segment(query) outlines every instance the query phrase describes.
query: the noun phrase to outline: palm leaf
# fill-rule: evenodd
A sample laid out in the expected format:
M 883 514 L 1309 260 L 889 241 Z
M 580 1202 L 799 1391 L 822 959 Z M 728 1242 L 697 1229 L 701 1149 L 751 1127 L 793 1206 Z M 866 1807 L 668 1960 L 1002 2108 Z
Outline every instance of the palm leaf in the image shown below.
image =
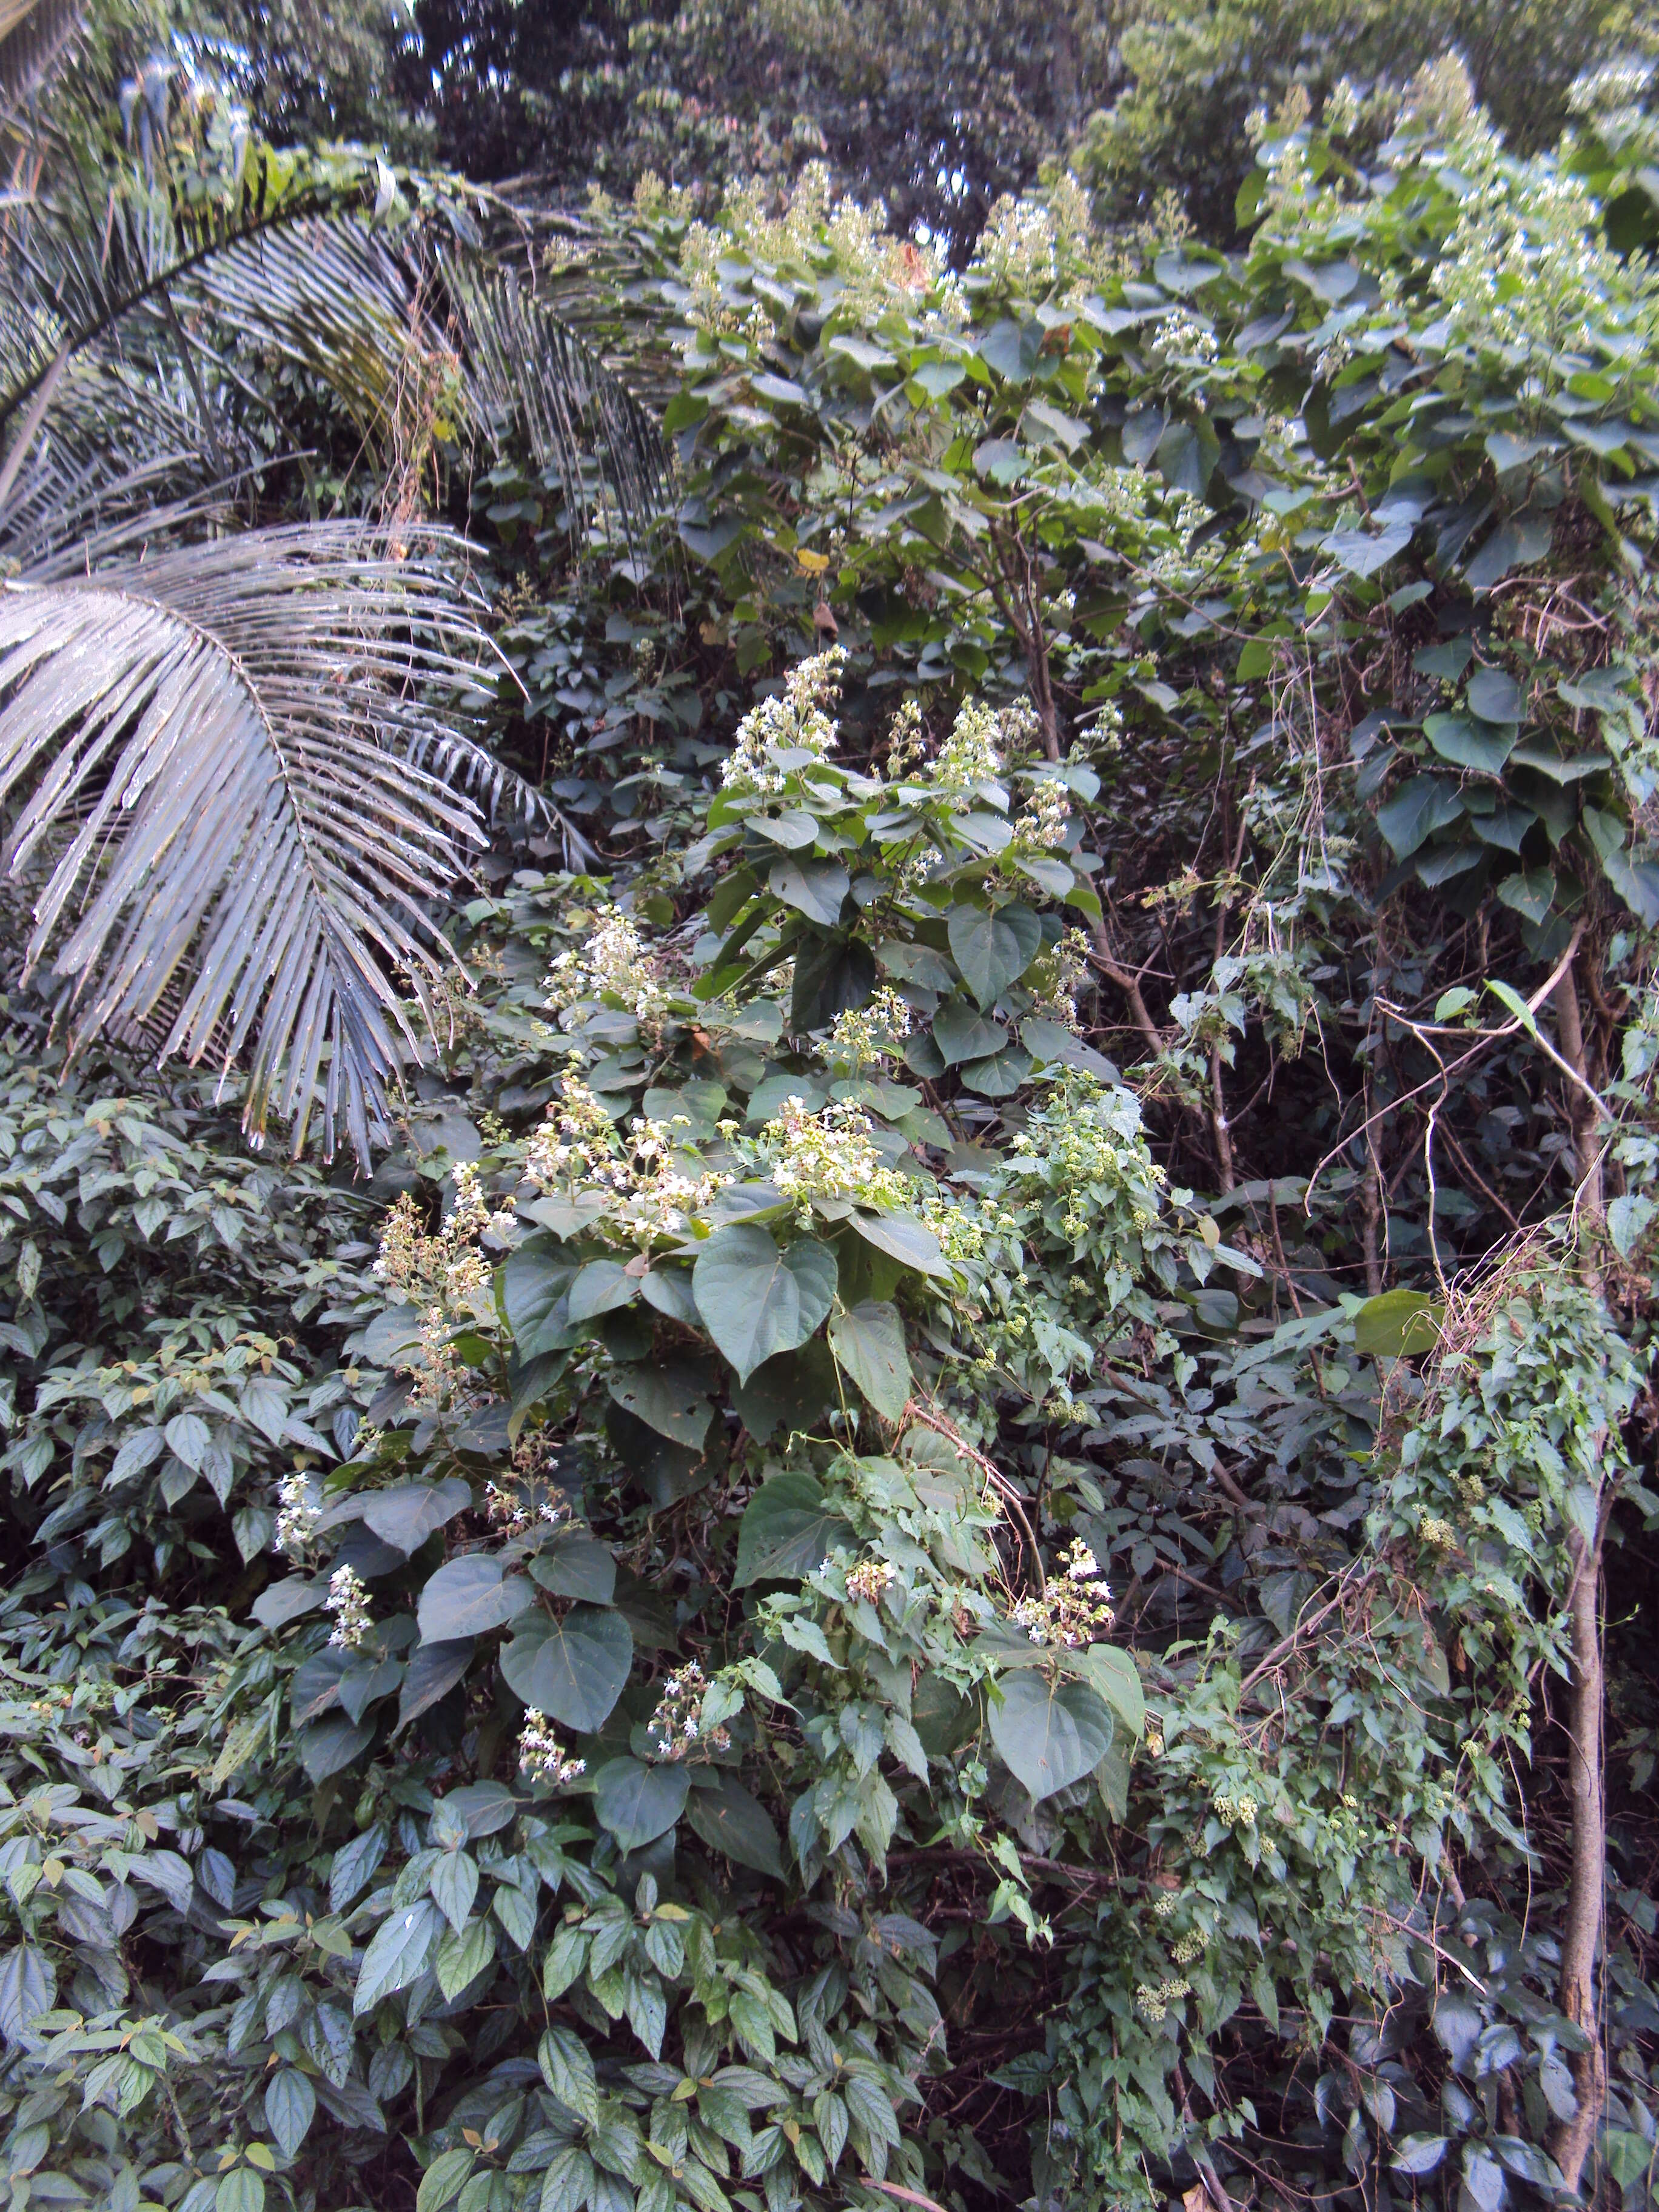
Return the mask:
M 47 961 L 61 981 L 77 1044 L 111 1027 L 140 1027 L 183 976 L 188 981 L 161 1051 L 198 1060 L 213 1042 L 224 1066 L 247 1062 L 246 1127 L 258 1137 L 271 1113 L 291 1123 L 296 1152 L 318 1103 L 331 1154 L 342 1127 L 361 1158 L 388 1133 L 389 1091 L 419 1043 L 396 978 L 409 977 L 420 1005 L 445 956 L 428 915 L 453 884 L 478 834 L 477 809 L 408 756 L 434 720 L 434 692 L 454 697 L 474 685 L 477 635 L 434 540 L 398 559 L 385 535 L 355 525 L 313 525 L 247 533 L 70 579 L 14 582 L 0 590 L 0 804 L 16 807 L 4 864 L 33 894 L 29 968 Z
M 82 34 L 85 11 L 84 0 L 0 0 L 0 120 L 6 119 L 35 96 Z

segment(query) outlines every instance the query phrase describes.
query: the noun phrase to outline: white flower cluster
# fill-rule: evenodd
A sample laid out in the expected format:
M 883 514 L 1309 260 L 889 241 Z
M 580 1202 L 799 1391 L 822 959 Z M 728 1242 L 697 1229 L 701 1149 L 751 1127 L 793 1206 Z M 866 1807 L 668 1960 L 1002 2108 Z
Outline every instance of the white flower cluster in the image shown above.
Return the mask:
M 787 678 L 784 693 L 764 699 L 738 724 L 735 748 L 722 770 L 722 787 L 728 790 L 774 795 L 784 789 L 790 776 L 813 762 L 824 760 L 836 747 L 837 726 L 826 710 L 839 698 L 839 680 L 845 656 L 838 646 L 798 664 Z
M 300 1554 L 310 1540 L 319 1516 L 308 1477 L 298 1470 L 283 1478 L 276 1492 L 279 1507 L 273 1549 L 294 1556 Z
M 856 1069 L 867 1063 L 898 1055 L 899 1048 L 912 1031 L 912 1011 L 907 1001 L 891 986 L 882 986 L 860 1008 L 843 1011 L 836 1016 L 830 1034 L 830 1050 L 849 1060 Z
M 1109 1631 L 1113 1620 L 1108 1583 L 1098 1578 L 1097 1561 L 1080 1538 L 1074 1539 L 1064 1558 L 1062 1577 L 1050 1583 L 1041 1596 L 1022 1600 L 1012 1609 L 1011 1617 L 1035 1644 L 1073 1649 L 1085 1648 Z
M 913 1190 L 907 1178 L 884 1165 L 871 1139 L 871 1118 L 854 1106 L 833 1103 L 814 1114 L 799 1096 L 787 1100 L 782 1115 L 765 1125 L 761 1141 L 771 1158 L 770 1179 L 783 1194 L 795 1200 L 799 1216 L 805 1220 L 815 1199 L 848 1199 L 878 1209 L 908 1207 Z
M 520 1768 L 533 1780 L 562 1788 L 582 1775 L 586 1770 L 585 1760 L 567 1756 L 540 1711 L 527 1709 L 518 1743 Z
M 979 702 L 969 701 L 963 705 L 933 766 L 931 781 L 937 792 L 957 800 L 965 799 L 975 793 L 980 784 L 1000 776 L 1004 763 L 1000 744 L 1002 731 L 999 716 Z
M 1051 211 L 1039 201 L 1004 195 L 992 207 L 975 258 L 995 279 L 1027 292 L 1046 290 L 1058 278 L 1057 232 Z
M 1212 1800 L 1212 1808 L 1219 1819 L 1227 1824 L 1250 1829 L 1255 1827 L 1259 1809 L 1257 1801 L 1248 1793 L 1235 1798 L 1229 1793 L 1219 1792 Z
M 1066 931 L 1037 965 L 1033 980 L 1041 992 L 1036 1011 L 1055 1019 L 1075 1034 L 1079 1033 L 1076 996 L 1089 977 L 1089 940 L 1082 930 L 1073 927 Z
M 1205 368 L 1215 362 L 1218 345 L 1212 328 L 1184 309 L 1176 308 L 1160 319 L 1150 336 L 1147 350 L 1155 360 L 1167 366 Z
M 608 1115 L 579 1076 L 572 1073 L 562 1079 L 562 1100 L 550 1107 L 548 1120 L 527 1149 L 526 1176 L 540 1189 L 554 1185 L 615 1194 L 614 1216 L 628 1225 L 642 1250 L 665 1237 L 685 1236 L 691 1218 L 706 1212 L 714 1195 L 732 1180 L 730 1174 L 712 1171 L 691 1177 L 676 1167 L 674 1128 L 691 1126 L 684 1115 L 667 1123 L 634 1117 L 623 1147 Z
M 627 1164 L 619 1158 L 614 1123 L 578 1073 L 571 1071 L 561 1080 L 562 1098 L 548 1106 L 546 1121 L 531 1140 L 525 1162 L 525 1175 L 540 1189 L 580 1182 L 591 1187 L 595 1182 L 618 1189 L 629 1187 Z
M 560 1014 L 592 1000 L 616 1001 L 642 1023 L 659 1022 L 666 1010 L 669 1000 L 656 976 L 630 918 L 614 908 L 599 914 L 584 947 L 568 949 L 553 962 L 544 985 L 550 1010 Z
M 504 1243 L 511 1240 L 513 1217 L 489 1209 L 476 1166 L 463 1163 L 454 1170 L 455 1203 L 437 1234 L 428 1234 L 410 1195 L 403 1194 L 386 1219 L 374 1273 L 384 1285 L 404 1291 L 421 1310 L 418 1356 L 405 1364 L 417 1379 L 416 1401 L 435 1403 L 462 1383 L 461 1371 L 448 1340 L 454 1315 L 474 1310 L 488 1292 L 490 1270 L 477 1243 L 486 1233 Z
M 1155 1986 L 1143 1983 L 1138 1987 L 1135 1998 L 1136 2008 L 1148 2025 L 1157 2025 L 1165 2018 L 1170 2003 L 1190 1993 L 1191 1984 L 1183 1977 L 1167 1979 Z
M 359 1648 L 372 1623 L 367 1588 L 354 1569 L 343 1565 L 331 1573 L 325 1607 L 335 1620 L 329 1639 L 330 1645 L 350 1650 Z
M 876 1605 L 896 1578 L 896 1571 L 891 1562 L 882 1559 L 870 1559 L 860 1562 L 847 1571 L 846 1585 L 848 1596 Z
M 1033 853 L 1063 848 L 1068 841 L 1072 810 L 1065 787 L 1054 780 L 1045 780 L 1034 788 L 1026 805 L 1014 823 L 1012 849 L 1016 852 Z
M 730 1748 L 730 1733 L 722 1724 L 704 1729 L 702 1719 L 702 1707 L 708 1686 L 699 1664 L 695 1660 L 665 1679 L 662 1696 L 646 1729 L 654 1758 L 674 1764 L 686 1759 L 696 1751 L 704 1757 Z

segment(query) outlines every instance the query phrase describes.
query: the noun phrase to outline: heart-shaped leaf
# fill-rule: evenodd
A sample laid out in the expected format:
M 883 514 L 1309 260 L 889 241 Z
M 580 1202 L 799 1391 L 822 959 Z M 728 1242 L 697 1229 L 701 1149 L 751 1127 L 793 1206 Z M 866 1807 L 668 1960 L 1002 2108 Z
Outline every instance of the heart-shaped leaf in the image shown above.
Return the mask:
M 757 1224 L 737 1224 L 717 1231 L 704 1245 L 693 1270 L 693 1288 L 698 1309 L 715 1343 L 744 1382 L 766 1359 L 806 1342 L 830 1310 L 836 1281 L 836 1262 L 830 1248 L 814 1238 L 798 1238 L 781 1249 L 767 1230 Z
M 960 902 L 951 909 L 946 924 L 951 950 L 963 979 L 981 1009 L 987 1009 L 1022 975 L 1041 947 L 1042 930 L 1036 914 L 1018 901 L 995 910 Z
M 633 1656 L 633 1638 L 627 1623 L 617 1611 L 579 1604 L 557 1622 L 539 1613 L 522 1627 L 501 1653 L 501 1672 L 512 1690 L 529 1706 L 567 1728 L 585 1734 L 597 1730 L 610 1715 L 627 1680 Z
M 1109 1749 L 1114 1734 L 1111 1713 L 1097 1693 L 1084 1683 L 1063 1680 L 1050 1681 L 1041 1670 L 1030 1669 L 1006 1675 L 1000 1680 L 1000 1701 L 992 1703 L 990 1730 L 998 1752 L 1035 1801 L 1042 1801 L 1090 1773 Z
M 637 1849 L 672 1829 L 684 1810 L 690 1783 L 690 1772 L 684 1765 L 650 1765 L 625 1755 L 605 1761 L 594 1775 L 594 1805 L 599 1821 L 616 1838 L 623 1852 Z

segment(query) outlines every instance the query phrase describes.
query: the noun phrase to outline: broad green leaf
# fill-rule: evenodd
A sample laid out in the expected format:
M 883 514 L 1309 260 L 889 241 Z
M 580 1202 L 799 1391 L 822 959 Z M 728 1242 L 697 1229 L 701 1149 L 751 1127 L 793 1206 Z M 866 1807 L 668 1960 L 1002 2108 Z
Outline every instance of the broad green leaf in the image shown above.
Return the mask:
M 1444 777 L 1431 775 L 1416 775 L 1376 812 L 1377 827 L 1399 860 L 1414 854 L 1432 832 L 1458 819 L 1466 811 L 1454 785 Z
M 716 1231 L 700 1252 L 692 1274 L 697 1307 L 717 1346 L 737 1371 L 739 1384 L 745 1382 L 765 1360 L 805 1343 L 831 1310 L 836 1279 L 836 1257 L 828 1246 L 811 1237 L 798 1237 L 781 1249 L 767 1230 L 757 1224 L 738 1224 Z
M 286 2157 L 294 2157 L 305 2140 L 316 2111 L 316 2094 L 308 2078 L 295 2066 L 283 2066 L 271 2078 L 266 2088 L 264 2101 L 266 2121 L 273 2138 Z
M 428 1580 L 420 1595 L 417 1618 L 422 1643 L 453 1642 L 505 1626 L 533 1601 L 532 1584 L 521 1575 L 505 1575 L 500 1560 L 486 1553 L 469 1553 L 445 1564 Z
M 416 2212 L 445 2212 L 474 2168 L 477 2154 L 471 2148 L 459 2147 L 441 2153 L 426 2170 L 416 2194 Z
M 355 1901 L 371 1879 L 385 1855 L 388 1840 L 386 1828 L 377 1824 L 335 1851 L 329 1876 L 329 1910 L 337 1915 Z
M 772 1820 L 758 1801 L 732 1775 L 721 1771 L 713 1789 L 695 1789 L 686 1808 L 690 1826 L 707 1845 L 738 1864 L 781 1880 L 786 1875 L 779 1838 Z
M 625 1264 L 609 1259 L 595 1259 L 582 1266 L 571 1283 L 568 1296 L 568 1317 L 573 1325 L 587 1322 L 632 1303 L 639 1292 L 639 1277 L 629 1273 Z
M 1042 945 L 1042 929 L 1036 914 L 1018 901 L 994 910 L 961 902 L 951 908 L 946 921 L 951 953 L 964 980 L 982 1010 L 988 1009 L 1023 975 Z
M 937 1237 L 925 1224 L 912 1215 L 855 1208 L 850 1217 L 853 1229 L 866 1243 L 914 1271 L 928 1276 L 948 1273 Z
M 601 1824 L 614 1836 L 623 1852 L 635 1850 L 672 1828 L 684 1809 L 690 1783 L 690 1771 L 683 1763 L 650 1765 L 627 1755 L 604 1761 L 593 1775 L 595 1811 Z
M 380 1927 L 365 1953 L 354 1995 L 353 2011 L 358 2017 L 373 2009 L 383 1998 L 407 1988 L 422 1974 L 445 1923 L 440 1911 L 429 1899 L 423 1899 L 392 1914 Z
M 947 1066 L 989 1057 L 999 1052 L 1007 1041 L 1004 1027 L 962 1000 L 954 1000 L 947 1003 L 935 1017 L 931 1035 Z
M 411 1554 L 433 1534 L 457 1515 L 470 1509 L 472 1495 L 467 1483 L 452 1476 L 434 1484 L 408 1482 L 368 1494 L 364 1505 L 362 1520 L 374 1534 L 406 1554 Z
M 1514 727 L 1474 721 L 1468 716 L 1452 714 L 1435 714 L 1425 718 L 1423 729 L 1437 755 L 1458 766 L 1478 772 L 1495 775 L 1500 772 L 1516 744 L 1517 732 Z
M 574 2030 L 562 2026 L 552 2026 L 543 2033 L 538 2051 L 538 2064 L 548 2089 L 574 2116 L 592 2126 L 597 2124 L 599 2115 L 598 2089 L 592 2059 L 585 2044 Z
M 1035 1801 L 1039 1802 L 1089 1774 L 1104 1755 L 1113 1738 L 1111 1713 L 1093 1690 L 1082 1682 L 1063 1680 L 1051 1682 L 1041 1670 L 1030 1668 L 1001 1676 L 997 1685 L 1001 1698 L 992 1698 L 989 1729 L 999 1753 Z
M 1481 667 L 1470 676 L 1466 694 L 1470 711 L 1484 721 L 1493 724 L 1516 724 L 1522 719 L 1525 709 L 1525 694 L 1520 684 L 1508 672 L 1494 667 Z
M 495 1929 L 489 1917 L 481 1916 L 461 1928 L 447 1933 L 439 1944 L 435 1960 L 435 1971 L 440 1989 L 447 2002 L 452 2001 L 485 1971 L 495 1956 L 496 1942 Z
M 695 1450 L 701 1449 L 714 1416 L 714 1406 L 704 1394 L 712 1374 L 678 1362 L 659 1362 L 613 1368 L 606 1381 L 611 1397 L 659 1433 Z
M 867 1301 L 831 1317 L 827 1335 L 837 1363 L 852 1378 L 870 1404 L 888 1420 L 897 1421 L 902 1415 L 913 1387 L 901 1318 L 891 1304 Z
M 521 1626 L 501 1654 L 501 1672 L 509 1686 L 525 1705 L 568 1729 L 586 1735 L 598 1729 L 608 1717 L 627 1680 L 633 1656 L 633 1637 L 627 1622 L 615 1609 L 579 1604 L 557 1621 L 539 1612 Z
M 616 1559 L 608 1547 L 586 1535 L 565 1537 L 553 1550 L 539 1553 L 531 1563 L 531 1573 L 538 1586 L 556 1596 L 585 1601 L 599 1606 L 608 1606 L 613 1599 L 616 1582 Z
M 428 1889 L 433 1899 L 457 1934 L 463 1929 L 471 1913 L 479 1885 L 478 1863 L 464 1850 L 442 1850 L 429 1876 Z
M 410 1656 L 399 1698 L 398 1728 L 403 1729 L 447 1694 L 464 1677 L 476 1646 L 471 1637 L 422 1644 Z
M 1139 1675 L 1129 1653 L 1117 1646 L 1097 1642 L 1077 1655 L 1088 1682 L 1125 1723 L 1127 1728 L 1139 1737 L 1145 1725 L 1145 1702 Z
M 1409 1356 L 1431 1349 L 1438 1340 L 1445 1305 L 1424 1292 L 1401 1288 L 1381 1294 L 1366 1301 L 1354 1315 L 1355 1348 L 1362 1356 L 1394 1358 Z
M 247 2166 L 238 2166 L 219 2180 L 215 2200 L 216 2212 L 263 2212 L 266 2199 L 265 2184 L 261 2176 Z
M 520 1360 L 526 1361 L 569 1342 L 567 1297 L 575 1270 L 569 1262 L 557 1258 L 546 1237 L 531 1237 L 510 1254 L 499 1278 L 499 1298 Z
M 836 1544 L 852 1545 L 853 1531 L 826 1501 L 817 1480 L 804 1469 L 793 1469 L 769 1477 L 755 1493 L 744 1510 L 732 1585 L 738 1589 L 759 1580 L 800 1579 L 817 1567 Z
M 846 866 L 834 860 L 800 860 L 792 856 L 774 863 L 768 880 L 772 895 L 828 929 L 835 927 L 851 884 Z

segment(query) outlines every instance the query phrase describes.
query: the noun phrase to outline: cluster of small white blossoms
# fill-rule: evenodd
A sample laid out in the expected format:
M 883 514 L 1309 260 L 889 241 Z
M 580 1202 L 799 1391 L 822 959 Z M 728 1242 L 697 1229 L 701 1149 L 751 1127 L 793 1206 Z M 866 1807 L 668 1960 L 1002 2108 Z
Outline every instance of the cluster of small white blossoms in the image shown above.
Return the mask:
M 711 1171 L 692 1178 L 674 1166 L 674 1128 L 692 1126 L 684 1115 L 666 1123 L 634 1117 L 624 1148 L 608 1115 L 578 1075 L 572 1072 L 562 1079 L 562 1098 L 548 1108 L 548 1119 L 527 1147 L 524 1175 L 540 1189 L 557 1185 L 614 1193 L 620 1202 L 614 1211 L 627 1221 L 642 1249 L 665 1236 L 684 1237 L 691 1218 L 705 1212 L 717 1193 L 732 1179 L 728 1173 Z
M 514 1225 L 510 1214 L 489 1209 L 476 1166 L 464 1163 L 454 1169 L 455 1203 L 436 1235 L 427 1234 L 411 1197 L 403 1194 L 386 1218 L 373 1274 L 386 1287 L 403 1291 L 422 1310 L 418 1358 L 410 1365 L 418 1379 L 414 1402 L 438 1402 L 447 1389 L 459 1383 L 462 1372 L 447 1339 L 454 1311 L 473 1308 L 488 1289 L 490 1271 L 477 1243 L 485 1233 L 509 1243 Z
M 883 1559 L 872 1558 L 860 1562 L 847 1570 L 845 1579 L 848 1596 L 876 1605 L 896 1578 L 896 1571 L 891 1562 Z
M 1057 235 L 1054 216 L 1041 201 L 1004 195 L 991 208 L 975 258 L 993 276 L 1018 289 L 1046 290 L 1058 277 Z
M 1426 1515 L 1419 1522 L 1419 1534 L 1425 1544 L 1437 1550 L 1449 1551 L 1456 1546 L 1456 1534 L 1452 1525 L 1443 1518 Z
M 868 1063 L 899 1055 L 900 1048 L 912 1031 L 912 1009 L 900 994 L 890 986 L 882 986 L 859 1008 L 839 1012 L 831 1028 L 830 1050 L 851 1061 L 855 1070 Z
M 1212 1797 L 1212 1807 L 1218 1818 L 1227 1824 L 1249 1829 L 1255 1827 L 1259 1809 L 1257 1802 L 1252 1795 L 1245 1794 L 1236 1798 L 1227 1792 L 1218 1792 Z
M 624 1210 L 635 1240 L 644 1250 L 665 1237 L 681 1238 L 688 1233 L 691 1218 L 704 1215 L 717 1194 L 734 1179 L 728 1172 L 708 1170 L 693 1178 L 672 1165 L 673 1127 L 691 1126 L 689 1117 L 681 1115 L 666 1124 L 635 1117 L 630 1126 L 630 1140 L 635 1160 L 643 1164 L 644 1172 L 635 1167 L 632 1190 Z
M 669 1003 L 630 918 L 613 908 L 600 912 L 583 947 L 568 949 L 555 960 L 544 983 L 550 1011 L 562 1014 L 581 1003 L 597 999 L 616 1000 L 643 1024 L 660 1021 Z
M 1018 1132 L 1010 1141 L 1015 1179 L 1048 1187 L 1063 1197 L 1066 1207 L 1060 1222 L 1064 1234 L 1079 1243 L 1101 1229 L 1099 1186 L 1112 1188 L 1129 1205 L 1129 1226 L 1142 1234 L 1156 1224 L 1159 1170 L 1139 1139 L 1139 1113 L 1132 1100 L 1118 1109 L 1123 1142 L 1109 1123 L 1115 1113 L 1113 1103 L 1104 1095 L 1074 1097 L 1066 1111 L 1042 1118 L 1041 1146 L 1030 1131 Z
M 798 664 L 789 673 L 783 693 L 763 700 L 738 726 L 735 748 L 722 769 L 722 788 L 771 795 L 783 791 L 788 779 L 805 763 L 786 767 L 775 757 L 778 752 L 800 751 L 823 761 L 836 749 L 838 726 L 825 710 L 839 697 L 839 679 L 845 656 L 841 647 L 836 647 Z
M 872 1121 L 860 1109 L 837 1102 L 813 1113 L 799 1096 L 787 1099 L 782 1115 L 764 1126 L 761 1141 L 770 1158 L 769 1179 L 782 1194 L 794 1200 L 800 1220 L 808 1219 L 812 1200 L 848 1199 L 878 1209 L 908 1206 L 914 1188 L 907 1178 L 884 1165 L 871 1138 Z
M 1089 976 L 1088 939 L 1081 929 L 1073 928 L 1065 931 L 1038 966 L 1034 980 L 1040 993 L 1035 1011 L 1055 1019 L 1075 1034 L 1080 1033 L 1076 997 Z
M 1165 1980 L 1157 1985 L 1143 1984 L 1137 1988 L 1134 2003 L 1147 2025 L 1157 2025 L 1165 2018 L 1170 2003 L 1190 1994 L 1191 1984 L 1183 1976 Z
M 1071 820 L 1070 802 L 1064 787 L 1051 779 L 1036 785 L 1013 826 L 1012 849 L 1016 852 L 1039 852 L 1063 848 L 1067 842 Z
M 1087 1646 L 1109 1629 L 1114 1617 L 1109 1602 L 1109 1587 L 1099 1576 L 1097 1560 L 1082 1538 L 1073 1539 L 1062 1562 L 1063 1573 L 1039 1596 L 1022 1600 L 1012 1609 L 1011 1618 L 1036 1644 L 1075 1649 Z
M 535 1522 L 556 1528 L 570 1517 L 571 1510 L 567 1500 L 545 1498 L 536 1501 L 523 1492 L 490 1481 L 486 1484 L 485 1505 L 487 1517 L 496 1525 L 512 1532 L 521 1531 Z
M 1205 1938 L 1201 1933 L 1194 1929 L 1180 1938 L 1173 1947 L 1171 1956 L 1178 1966 L 1191 1964 L 1202 1955 L 1205 1947 Z
M 296 1557 L 310 1541 L 320 1516 L 307 1475 L 297 1471 L 283 1478 L 277 1489 L 279 1510 L 276 1521 L 273 1549 Z
M 928 780 L 937 793 L 960 802 L 973 795 L 980 784 L 1000 778 L 1004 770 L 1006 750 L 1027 739 L 1036 723 L 1030 708 L 1016 708 L 1000 715 L 980 702 L 969 701 L 962 708 L 933 765 Z
M 580 1777 L 586 1771 L 586 1761 L 567 1756 L 539 1710 L 527 1709 L 518 1743 L 519 1766 L 532 1779 L 559 1788 Z
M 367 1588 L 352 1566 L 342 1565 L 331 1576 L 325 1607 L 335 1620 L 329 1639 L 329 1645 L 351 1650 L 359 1647 L 372 1624 Z
M 730 1748 L 730 1732 L 721 1724 L 705 1729 L 701 1720 L 702 1706 L 708 1686 L 700 1666 L 695 1660 L 665 1679 L 662 1695 L 646 1729 L 654 1759 L 668 1762 L 683 1762 L 695 1751 L 705 1757 Z
M 619 1157 L 614 1122 L 579 1074 L 573 1069 L 561 1079 L 562 1097 L 548 1105 L 546 1120 L 529 1142 L 524 1164 L 525 1176 L 540 1189 L 579 1183 L 589 1187 L 598 1183 L 624 1190 L 631 1181 L 625 1162 Z
M 1166 366 L 1205 367 L 1213 364 L 1218 354 L 1218 343 L 1211 327 L 1183 309 L 1174 309 L 1160 319 L 1151 334 L 1147 350 L 1155 360 Z

